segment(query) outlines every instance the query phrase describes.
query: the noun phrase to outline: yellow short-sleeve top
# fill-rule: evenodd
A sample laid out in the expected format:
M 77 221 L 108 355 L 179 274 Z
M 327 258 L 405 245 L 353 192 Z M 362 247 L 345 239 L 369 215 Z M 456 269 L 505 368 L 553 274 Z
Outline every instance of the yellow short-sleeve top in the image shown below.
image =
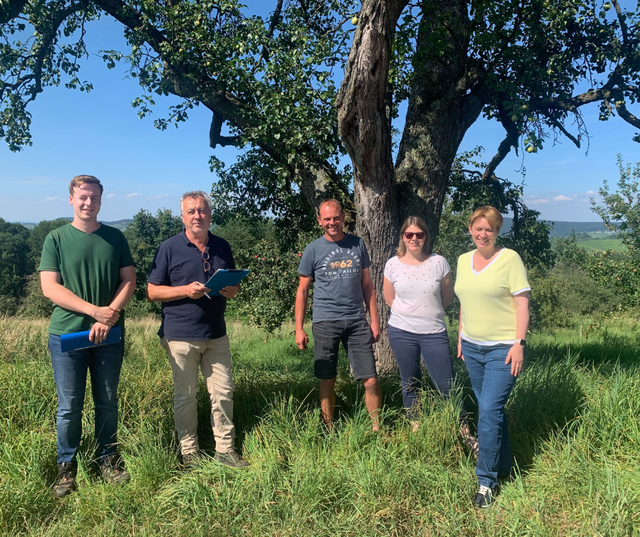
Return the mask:
M 461 330 L 463 339 L 480 344 L 514 343 L 516 335 L 516 311 L 513 296 L 531 289 L 529 284 L 525 267 L 519 255 L 512 250 L 503 247 L 488 266 L 477 273 L 473 267 L 473 257 L 475 250 L 461 255 L 458 260 L 455 292 L 461 303 L 462 321 Z

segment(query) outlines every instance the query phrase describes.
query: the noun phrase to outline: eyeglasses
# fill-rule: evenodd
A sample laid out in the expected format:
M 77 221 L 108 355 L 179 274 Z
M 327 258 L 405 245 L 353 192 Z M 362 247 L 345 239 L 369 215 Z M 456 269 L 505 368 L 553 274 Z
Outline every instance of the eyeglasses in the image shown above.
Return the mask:
M 211 269 L 211 265 L 209 262 L 209 256 L 208 247 L 206 247 L 204 251 L 202 253 L 203 265 L 203 269 L 205 273 L 208 273 Z
M 407 240 L 409 240 L 413 239 L 414 235 L 419 240 L 421 240 L 425 238 L 425 232 L 415 232 L 417 233 L 411 232 L 405 232 L 404 235 Z

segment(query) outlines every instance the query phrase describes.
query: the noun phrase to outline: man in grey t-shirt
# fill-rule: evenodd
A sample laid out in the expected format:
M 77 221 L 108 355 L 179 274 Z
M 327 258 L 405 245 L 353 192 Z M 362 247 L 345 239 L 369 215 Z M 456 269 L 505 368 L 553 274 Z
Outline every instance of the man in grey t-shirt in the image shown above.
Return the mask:
M 373 430 L 379 429 L 379 414 L 382 404 L 382 393 L 378 382 L 372 343 L 379 341 L 380 327 L 374 287 L 369 274 L 370 259 L 363 239 L 343 232 L 345 215 L 339 203 L 333 199 L 326 199 L 320 205 L 318 221 L 325 233 L 305 248 L 298 270 L 300 281 L 295 302 L 296 340 L 299 349 L 306 349 L 309 339 L 304 329 L 304 321 L 310 287 L 314 281 L 313 320 L 312 327 L 314 338 L 314 374 L 320 381 L 320 396 L 322 415 L 327 426 L 331 428 L 335 405 L 335 387 L 339 344 L 341 340 L 347 352 L 356 381 L 361 379 L 365 388 L 365 402 L 373 423 Z M 371 325 L 366 321 L 365 305 L 371 316 Z

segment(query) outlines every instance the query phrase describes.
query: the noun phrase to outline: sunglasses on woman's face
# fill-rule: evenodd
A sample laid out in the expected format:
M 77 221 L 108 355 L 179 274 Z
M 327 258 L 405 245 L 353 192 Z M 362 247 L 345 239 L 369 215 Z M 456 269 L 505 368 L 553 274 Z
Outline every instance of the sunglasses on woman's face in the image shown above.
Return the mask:
M 417 233 L 411 232 L 405 232 L 404 235 L 407 240 L 409 240 L 413 239 L 414 235 L 415 235 L 418 240 L 422 240 L 425 236 L 425 232 L 415 232 Z

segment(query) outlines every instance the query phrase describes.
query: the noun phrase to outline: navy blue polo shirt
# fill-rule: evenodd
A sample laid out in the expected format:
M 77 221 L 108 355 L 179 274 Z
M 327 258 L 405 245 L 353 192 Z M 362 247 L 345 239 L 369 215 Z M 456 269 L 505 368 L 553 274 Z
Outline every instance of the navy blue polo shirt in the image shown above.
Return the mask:
M 211 268 L 206 274 L 203 265 L 203 255 L 196 245 L 190 242 L 184 230 L 183 232 L 161 243 L 156 253 L 147 282 L 155 285 L 178 286 L 187 285 L 197 281 L 204 285 L 217 269 L 234 269 L 235 265 L 230 247 L 227 241 L 209 232 L 208 251 Z M 224 316 L 226 305 L 226 298 L 213 296 L 210 299 L 204 296 L 196 300 L 188 298 L 162 303 L 162 323 L 157 335 L 171 339 L 188 339 L 203 340 L 216 339 L 226 335 L 226 326 Z

